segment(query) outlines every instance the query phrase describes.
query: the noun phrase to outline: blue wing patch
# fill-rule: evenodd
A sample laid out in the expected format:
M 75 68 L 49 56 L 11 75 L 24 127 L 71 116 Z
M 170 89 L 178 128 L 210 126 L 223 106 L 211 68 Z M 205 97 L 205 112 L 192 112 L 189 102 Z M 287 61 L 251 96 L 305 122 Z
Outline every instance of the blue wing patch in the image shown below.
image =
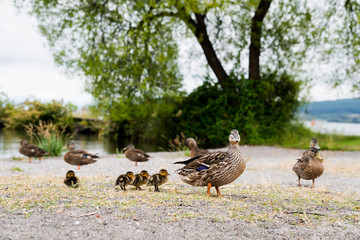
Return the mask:
M 197 171 L 206 170 L 209 168 L 203 165 L 202 165 L 197 168 L 196 169 Z

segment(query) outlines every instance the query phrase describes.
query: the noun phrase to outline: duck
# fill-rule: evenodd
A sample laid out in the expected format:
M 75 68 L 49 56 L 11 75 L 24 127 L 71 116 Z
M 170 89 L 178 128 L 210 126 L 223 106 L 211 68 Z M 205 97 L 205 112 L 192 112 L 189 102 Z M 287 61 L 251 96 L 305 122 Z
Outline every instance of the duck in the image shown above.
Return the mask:
M 135 178 L 133 172 L 129 171 L 125 174 L 119 175 L 115 183 L 115 186 L 119 185 L 122 190 L 126 191 L 126 186 L 129 185 L 133 184 Z
M 29 163 L 31 163 L 31 158 L 34 157 L 38 157 L 41 164 L 41 158 L 47 155 L 49 155 L 49 153 L 48 153 L 43 149 L 34 145 L 29 144 L 27 140 L 23 139 L 20 141 L 20 145 L 19 152 L 24 155 L 28 157 L 29 157 Z
M 148 183 L 149 175 L 148 171 L 144 170 L 143 170 L 139 173 L 141 174 L 136 174 L 133 182 L 132 185 L 136 187 L 136 190 L 141 190 L 141 189 L 140 185 L 141 186 Z
M 72 165 L 74 165 L 78 166 L 78 170 L 80 170 L 80 167 L 83 165 L 91 164 L 96 162 L 95 158 L 99 158 L 99 156 L 95 154 L 93 154 L 83 150 L 75 150 L 75 145 L 73 142 L 69 142 L 68 144 L 67 142 L 67 148 L 69 151 L 65 153 L 64 157 L 64 161 Z
M 197 145 L 196 140 L 193 138 L 188 138 L 185 140 L 186 146 L 190 148 L 190 157 L 193 158 L 202 155 L 210 153 L 210 152 L 204 149 L 199 149 Z
M 134 161 L 135 163 L 135 165 L 136 167 L 138 162 L 143 162 L 148 161 L 150 156 L 144 152 L 144 151 L 140 149 L 136 149 L 133 144 L 130 144 L 122 150 L 126 151 L 124 152 L 126 159 L 127 157 L 130 161 Z
M 65 185 L 69 186 L 67 187 L 77 188 L 79 187 L 79 183 L 81 181 L 75 176 L 75 172 L 73 170 L 69 170 L 66 174 L 66 176 L 64 180 Z
M 218 151 L 198 156 L 185 161 L 176 162 L 173 164 L 185 164 L 185 166 L 175 171 L 180 175 L 180 179 L 184 182 L 193 186 L 207 186 L 207 193 L 210 197 L 210 191 L 211 187 L 215 187 L 218 197 L 222 196 L 219 187 L 230 183 L 236 180 L 244 171 L 246 167 L 246 162 L 242 155 L 239 144 L 241 138 L 237 129 L 232 129 L 228 138 L 229 142 L 229 146 L 227 152 Z
M 298 187 L 302 186 L 300 182 L 300 178 L 307 180 L 312 180 L 312 188 L 316 187 L 315 186 L 315 179 L 321 176 L 324 172 L 323 159 L 320 154 L 319 152 L 320 146 L 319 148 L 318 142 L 316 138 L 312 138 L 310 142 L 310 149 L 305 151 L 300 159 L 297 159 L 297 161 L 293 167 L 293 171 L 297 174 L 298 178 Z
M 153 175 L 149 178 L 147 186 L 154 186 L 155 188 L 155 192 L 160 192 L 159 187 L 161 185 L 162 185 L 168 181 L 168 176 L 170 176 L 170 175 L 166 169 L 161 169 L 158 174 L 155 174 Z

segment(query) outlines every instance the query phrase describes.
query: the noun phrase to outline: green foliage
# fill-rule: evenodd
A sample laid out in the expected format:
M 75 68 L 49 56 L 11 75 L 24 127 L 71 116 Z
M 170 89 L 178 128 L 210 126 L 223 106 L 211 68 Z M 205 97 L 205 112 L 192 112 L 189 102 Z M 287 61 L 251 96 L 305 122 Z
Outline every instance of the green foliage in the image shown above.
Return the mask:
M 177 132 L 183 131 L 186 136 L 197 136 L 205 139 L 204 145 L 211 146 L 222 146 L 228 142 L 228 135 L 231 129 L 239 129 L 243 143 L 256 144 L 260 144 L 273 137 L 279 135 L 283 132 L 285 126 L 288 125 L 299 105 L 298 95 L 300 90 L 301 82 L 297 81 L 285 74 L 279 75 L 275 73 L 266 75 L 258 86 L 254 89 L 251 82 L 244 78 L 240 81 L 232 81 L 231 85 L 224 90 L 221 89 L 218 84 L 212 84 L 208 82 L 194 91 L 185 99 L 181 105 L 182 113 L 179 117 L 173 117 L 168 125 L 173 134 Z
M 48 152 L 50 156 L 61 156 L 62 152 L 64 151 L 64 147 L 68 141 L 72 138 L 72 136 L 64 133 L 65 129 L 61 130 L 55 125 L 51 122 L 47 123 L 45 122 L 39 121 L 38 125 L 34 125 L 31 123 L 25 126 L 26 132 L 30 139 L 34 140 L 38 142 L 38 146 L 42 148 L 47 152 Z
M 25 125 L 38 123 L 40 121 L 47 122 L 51 122 L 61 128 L 64 128 L 73 122 L 72 113 L 76 108 L 75 106 L 69 103 L 64 105 L 62 101 L 54 101 L 47 103 L 43 103 L 39 101 L 35 100 L 31 101 L 28 100 L 23 103 L 13 108 L 7 108 L 6 112 L 7 116 L 5 119 L 5 126 L 9 128 L 13 128 L 22 129 Z
M 0 126 L 4 125 L 9 116 L 9 112 L 13 111 L 13 110 L 15 107 L 13 103 L 11 103 L 11 102 L 6 94 L 2 92 L 0 92 Z

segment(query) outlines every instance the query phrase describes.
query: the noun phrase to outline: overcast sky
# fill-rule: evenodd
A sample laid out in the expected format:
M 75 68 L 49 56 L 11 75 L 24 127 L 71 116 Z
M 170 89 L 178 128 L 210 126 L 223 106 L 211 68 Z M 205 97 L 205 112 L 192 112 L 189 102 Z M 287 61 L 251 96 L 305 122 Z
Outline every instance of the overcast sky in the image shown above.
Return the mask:
M 34 98 L 44 101 L 49 101 L 53 99 L 62 100 L 81 106 L 91 103 L 91 95 L 84 91 L 84 83 L 77 76 L 71 77 L 64 74 L 60 68 L 55 65 L 49 50 L 46 46 L 45 42 L 45 38 L 40 35 L 35 17 L 26 15 L 25 13 L 19 13 L 12 4 L 10 0 L 0 0 L 0 91 L 6 93 L 10 99 L 17 103 L 21 102 L 28 98 Z M 345 87 L 335 90 L 318 81 L 311 91 L 310 96 L 313 101 L 331 100 L 354 97 L 354 95 L 350 93 L 349 88 Z M 185 73 L 185 89 L 191 91 L 194 87 L 191 75 L 187 72 Z M 191 65 L 187 64 L 187 66 L 181 69 L 190 69 Z M 197 85 L 201 82 L 196 81 Z

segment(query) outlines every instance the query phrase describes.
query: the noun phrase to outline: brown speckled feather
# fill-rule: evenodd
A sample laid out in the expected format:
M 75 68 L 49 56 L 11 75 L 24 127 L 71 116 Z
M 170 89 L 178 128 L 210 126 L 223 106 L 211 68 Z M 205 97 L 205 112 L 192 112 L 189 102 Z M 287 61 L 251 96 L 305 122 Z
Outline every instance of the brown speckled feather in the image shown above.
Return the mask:
M 29 144 L 27 141 L 28 140 L 21 140 L 21 145 L 19 149 L 19 152 L 24 155 L 28 157 L 42 157 L 49 154 L 45 151 L 45 150 L 34 145 Z

